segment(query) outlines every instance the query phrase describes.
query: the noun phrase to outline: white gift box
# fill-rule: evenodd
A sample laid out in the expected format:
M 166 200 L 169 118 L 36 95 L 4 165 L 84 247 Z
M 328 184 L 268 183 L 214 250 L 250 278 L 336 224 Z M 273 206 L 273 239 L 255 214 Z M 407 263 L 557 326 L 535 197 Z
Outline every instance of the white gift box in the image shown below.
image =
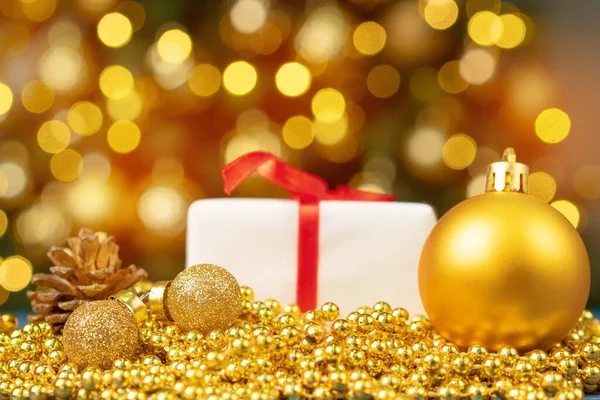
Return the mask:
M 435 213 L 429 205 L 417 203 L 324 200 L 320 202 L 318 279 L 317 284 L 317 305 L 329 301 L 336 302 L 344 315 L 363 305 L 370 305 L 382 300 L 396 307 L 406 308 L 410 313 L 425 314 L 418 291 L 417 273 L 418 263 L 423 244 L 436 221 Z M 242 285 L 250 286 L 255 292 L 255 298 L 262 300 L 275 297 L 281 304 L 296 303 L 299 209 L 299 201 L 289 199 L 255 199 L 225 198 L 199 200 L 192 204 L 188 212 L 186 266 L 204 263 L 217 264 L 229 270 Z

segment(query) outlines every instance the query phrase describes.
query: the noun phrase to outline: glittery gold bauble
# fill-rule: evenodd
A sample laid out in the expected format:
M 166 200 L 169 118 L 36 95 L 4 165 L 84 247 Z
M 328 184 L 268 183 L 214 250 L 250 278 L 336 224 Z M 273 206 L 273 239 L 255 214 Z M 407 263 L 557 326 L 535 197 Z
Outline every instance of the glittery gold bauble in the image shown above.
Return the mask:
M 423 248 L 419 265 L 419 288 L 424 307 L 435 328 L 447 339 L 465 349 L 474 344 L 480 344 L 497 351 L 503 344 L 513 346 L 519 350 L 547 349 L 564 338 L 575 325 L 586 304 L 590 287 L 590 268 L 587 253 L 582 240 L 570 222 L 556 210 L 540 200 L 526 194 L 528 167 L 516 162 L 513 149 L 507 149 L 504 161 L 490 165 L 485 193 L 462 202 L 444 215 L 432 231 Z
M 137 322 L 135 317 L 125 305 L 116 300 L 101 300 L 84 304 L 79 307 L 69 316 L 63 330 L 63 343 L 65 351 L 70 361 L 76 363 L 82 368 L 90 366 L 98 366 L 104 369 L 109 368 L 116 359 L 129 359 L 136 355 L 140 347 Z
M 196 330 L 205 334 L 214 330 L 223 330 L 229 328 L 235 321 L 242 309 L 242 296 L 238 282 L 228 271 L 221 267 L 209 264 L 200 264 L 188 268 L 178 274 L 171 284 L 166 294 L 166 304 L 169 315 L 179 327 L 185 331 Z

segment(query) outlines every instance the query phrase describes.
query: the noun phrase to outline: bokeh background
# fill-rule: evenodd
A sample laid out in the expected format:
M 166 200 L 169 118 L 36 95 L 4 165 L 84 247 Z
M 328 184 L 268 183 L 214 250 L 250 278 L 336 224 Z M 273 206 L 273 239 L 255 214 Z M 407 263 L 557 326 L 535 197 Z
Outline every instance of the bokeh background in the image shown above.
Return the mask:
M 393 193 L 398 200 L 429 202 L 441 214 L 465 198 L 483 192 L 486 164 L 499 160 L 505 146 L 515 147 L 518 159 L 531 165 L 530 192 L 560 210 L 583 235 L 594 267 L 599 267 L 598 232 L 600 185 L 599 139 L 595 131 L 600 124 L 600 82 L 597 78 L 600 3 L 594 2 L 467 0 L 227 0 L 1 0 L 0 5 L 0 303 L 7 308 L 27 308 L 24 292 L 33 271 L 43 271 L 50 265 L 45 255 L 50 245 L 60 245 L 83 226 L 116 235 L 123 260 L 147 269 L 152 280 L 172 278 L 183 266 L 186 209 L 194 199 L 223 196 L 220 167 L 250 150 L 268 150 L 301 168 L 325 178 L 331 185 L 348 184 L 364 190 Z M 281 197 L 287 194 L 260 179 L 250 179 L 235 194 L 242 196 Z M 590 305 L 600 305 L 599 279 L 595 276 Z

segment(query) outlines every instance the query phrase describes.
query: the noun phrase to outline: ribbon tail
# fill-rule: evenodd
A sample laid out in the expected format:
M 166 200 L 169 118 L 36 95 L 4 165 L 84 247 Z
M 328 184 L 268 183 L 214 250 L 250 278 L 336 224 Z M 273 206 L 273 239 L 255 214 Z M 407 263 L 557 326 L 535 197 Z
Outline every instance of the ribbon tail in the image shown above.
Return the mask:
M 272 160 L 273 156 L 271 153 L 257 151 L 248 153 L 227 164 L 227 165 L 222 168 L 222 175 L 224 182 L 224 190 L 227 195 L 229 195 L 247 178 L 264 164 Z
M 298 261 L 296 301 L 299 307 L 302 311 L 306 311 L 315 309 L 317 305 L 317 298 L 319 251 L 319 206 L 318 202 L 306 202 L 300 204 L 298 236 L 298 253 L 297 257 Z

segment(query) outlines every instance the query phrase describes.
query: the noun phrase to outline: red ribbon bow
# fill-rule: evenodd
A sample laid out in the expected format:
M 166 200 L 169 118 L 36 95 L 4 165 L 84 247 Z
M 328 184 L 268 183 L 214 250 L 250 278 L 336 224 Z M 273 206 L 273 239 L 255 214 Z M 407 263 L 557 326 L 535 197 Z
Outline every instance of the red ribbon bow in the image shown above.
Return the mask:
M 297 303 L 303 311 L 315 309 L 317 302 L 318 265 L 319 255 L 319 201 L 324 200 L 381 201 L 394 201 L 393 195 L 366 192 L 354 189 L 348 186 L 339 186 L 333 190 L 329 190 L 327 184 L 323 179 L 291 166 L 284 161 L 269 153 L 258 151 L 248 153 L 227 164 L 222 170 L 222 174 L 224 181 L 224 192 L 230 196 L 234 189 L 254 172 L 260 176 L 290 192 L 292 198 L 300 202 L 299 214 L 297 287 L 296 298 Z

